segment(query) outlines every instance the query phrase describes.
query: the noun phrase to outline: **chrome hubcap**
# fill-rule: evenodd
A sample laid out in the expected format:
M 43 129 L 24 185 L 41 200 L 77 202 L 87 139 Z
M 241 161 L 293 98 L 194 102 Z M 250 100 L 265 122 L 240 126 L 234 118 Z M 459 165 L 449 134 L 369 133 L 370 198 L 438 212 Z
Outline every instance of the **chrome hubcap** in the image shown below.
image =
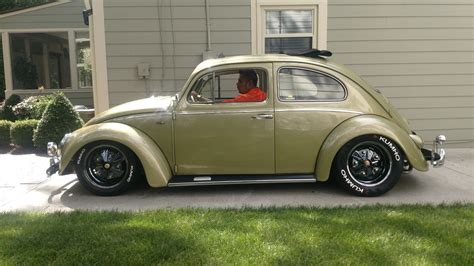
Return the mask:
M 101 186 L 108 187 L 116 185 L 126 176 L 129 167 L 129 163 L 124 154 L 118 149 L 114 147 L 106 146 L 99 146 L 90 152 L 87 162 L 87 170 L 89 175 L 93 182 Z
M 358 182 L 364 185 L 375 185 L 383 181 L 387 177 L 391 167 L 391 162 L 390 157 L 385 148 L 376 145 L 362 144 L 351 151 L 348 161 L 348 167 L 352 177 Z

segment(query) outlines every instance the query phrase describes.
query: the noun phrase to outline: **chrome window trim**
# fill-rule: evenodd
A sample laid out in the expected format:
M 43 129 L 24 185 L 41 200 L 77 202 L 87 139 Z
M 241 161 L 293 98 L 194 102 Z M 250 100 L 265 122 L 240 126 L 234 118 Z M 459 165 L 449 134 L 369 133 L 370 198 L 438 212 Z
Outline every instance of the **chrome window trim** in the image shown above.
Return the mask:
M 343 82 L 335 76 L 328 73 L 325 73 L 319 70 L 312 69 L 308 67 L 285 66 L 284 66 L 280 66 L 277 70 L 276 76 L 277 82 L 276 81 L 277 87 L 277 97 L 280 102 L 341 102 L 346 100 L 348 96 L 348 92 L 347 88 Z M 281 99 L 280 94 L 280 71 L 283 69 L 296 69 L 309 71 L 314 72 L 333 79 L 338 83 L 340 84 L 343 89 L 344 93 L 344 97 L 341 99 L 327 100 L 285 100 Z
M 220 69 L 222 70 L 212 70 L 203 74 L 202 74 L 197 78 L 195 79 L 190 88 L 191 88 L 188 92 L 185 98 L 187 104 L 192 105 L 207 105 L 211 106 L 215 104 L 221 104 L 223 103 L 228 104 L 230 103 L 222 102 L 208 102 L 210 103 L 202 102 L 203 103 L 195 102 L 190 102 L 189 99 L 189 95 L 191 94 L 192 90 L 197 82 L 203 77 L 207 75 L 212 74 L 214 80 L 217 71 L 218 73 L 219 71 L 224 72 L 229 71 L 229 69 L 223 69 L 225 70 Z M 265 84 L 267 88 L 263 91 L 267 93 L 267 97 L 265 101 L 255 102 L 232 102 L 229 104 L 234 103 L 240 104 L 245 103 L 267 103 L 268 101 L 270 88 L 269 87 L 269 77 L 267 69 L 262 67 L 236 67 L 235 70 L 238 70 L 237 73 L 242 69 L 257 70 L 261 70 L 264 72 Z M 229 65 L 233 65 L 231 64 L 226 64 Z M 234 70 L 235 69 L 230 69 L 230 70 Z

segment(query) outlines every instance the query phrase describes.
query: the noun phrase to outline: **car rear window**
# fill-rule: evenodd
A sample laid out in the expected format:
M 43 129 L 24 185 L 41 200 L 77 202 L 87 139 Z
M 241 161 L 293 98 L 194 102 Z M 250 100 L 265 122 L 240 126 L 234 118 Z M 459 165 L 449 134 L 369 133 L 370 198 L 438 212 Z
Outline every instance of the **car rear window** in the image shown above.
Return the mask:
M 291 68 L 281 68 L 279 71 L 279 88 L 278 95 L 280 100 L 285 101 L 333 101 L 342 100 L 345 98 L 346 94 L 345 90 L 341 83 L 335 79 L 327 75 L 318 72 L 305 69 Z

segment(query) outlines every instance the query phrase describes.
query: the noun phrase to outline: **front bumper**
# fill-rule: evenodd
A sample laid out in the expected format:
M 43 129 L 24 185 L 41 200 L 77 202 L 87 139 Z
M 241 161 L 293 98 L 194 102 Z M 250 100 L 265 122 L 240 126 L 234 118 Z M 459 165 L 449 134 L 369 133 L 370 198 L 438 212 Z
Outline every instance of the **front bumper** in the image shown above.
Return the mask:
M 47 152 L 50 157 L 50 166 L 46 171 L 47 175 L 50 176 L 57 172 L 59 170 L 60 158 L 60 152 L 58 147 L 56 143 L 52 142 L 48 142 L 47 148 Z
M 426 161 L 431 161 L 431 165 L 433 165 L 433 167 L 439 167 L 444 165 L 445 155 L 445 151 L 442 146 L 442 144 L 446 141 L 446 137 L 443 135 L 438 135 L 433 142 L 433 145 L 432 150 L 424 149 L 423 147 L 422 152 L 424 157 Z

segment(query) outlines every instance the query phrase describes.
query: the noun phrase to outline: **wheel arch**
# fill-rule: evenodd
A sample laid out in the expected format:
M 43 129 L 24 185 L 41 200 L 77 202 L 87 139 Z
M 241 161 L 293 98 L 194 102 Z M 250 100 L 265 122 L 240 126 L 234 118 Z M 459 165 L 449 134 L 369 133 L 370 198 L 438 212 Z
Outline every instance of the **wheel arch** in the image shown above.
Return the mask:
M 72 134 L 61 151 L 61 159 L 59 173 L 63 174 L 69 170 L 73 160 L 80 160 L 82 155 L 82 150 L 87 144 L 100 141 L 113 141 L 124 145 L 132 151 L 137 157 L 144 169 L 147 181 L 151 187 L 165 187 L 172 176 L 171 169 L 167 160 L 163 153 L 156 143 L 147 135 L 143 132 L 137 129 L 127 125 L 119 123 L 103 123 L 89 126 L 80 129 L 72 133 Z
M 428 171 L 428 164 L 422 155 L 421 151 L 418 147 L 406 132 L 393 122 L 385 118 L 374 115 L 362 115 L 348 119 L 336 127 L 325 140 L 318 154 L 315 169 L 315 174 L 318 181 L 326 181 L 329 179 L 332 165 L 338 151 L 347 143 L 351 140 L 360 136 L 373 134 L 390 139 L 396 143 L 403 152 L 406 158 L 415 169 L 422 171 Z

